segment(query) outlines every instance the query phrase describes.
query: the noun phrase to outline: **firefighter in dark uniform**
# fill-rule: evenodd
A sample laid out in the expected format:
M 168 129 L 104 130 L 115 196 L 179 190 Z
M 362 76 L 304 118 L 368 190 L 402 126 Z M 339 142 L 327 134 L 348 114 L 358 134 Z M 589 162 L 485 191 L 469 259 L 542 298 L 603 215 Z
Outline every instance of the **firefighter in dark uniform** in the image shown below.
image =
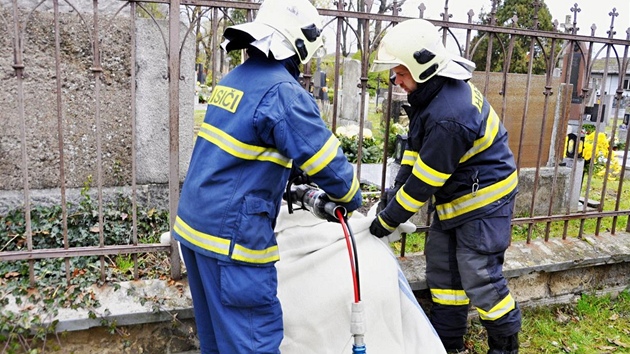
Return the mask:
M 274 265 L 279 259 L 279 250 L 275 239 L 274 228 L 292 167 L 297 167 L 322 189 L 331 200 L 343 206 L 350 212 L 358 208 L 362 201 L 358 180 L 342 151 L 339 142 L 322 120 L 314 98 L 298 84 L 300 65 L 308 62 L 322 46 L 320 15 L 307 0 L 267 0 L 262 4 L 255 21 L 227 28 L 224 33 L 226 40 L 222 45 L 226 51 L 247 49 L 249 58 L 225 76 L 212 91 L 204 121 L 200 128 L 185 181 L 183 185 L 173 232 L 181 247 L 192 295 L 201 353 L 245 354 L 250 353 L 278 353 L 283 336 L 282 310 L 277 295 L 277 274 Z
M 475 307 L 488 333 L 489 354 L 518 353 L 518 333 L 521 327 L 521 312 L 510 292 L 502 272 L 504 254 L 510 242 L 510 226 L 518 181 L 516 165 L 508 144 L 507 132 L 496 113 L 476 87 L 469 82 L 475 63 L 447 52 L 436 27 L 421 18 L 403 22 L 388 30 L 378 48 L 372 71 L 393 70 L 392 82 L 403 88 L 408 94 L 407 112 L 410 118 L 407 148 L 393 187 L 385 193 L 377 215 L 370 228 L 371 233 L 379 237 L 387 236 L 400 224 L 406 221 L 427 202 L 434 214 L 426 242 L 426 278 L 432 297 L 431 321 L 449 353 L 466 352 L 463 338 L 467 329 L 468 305 Z

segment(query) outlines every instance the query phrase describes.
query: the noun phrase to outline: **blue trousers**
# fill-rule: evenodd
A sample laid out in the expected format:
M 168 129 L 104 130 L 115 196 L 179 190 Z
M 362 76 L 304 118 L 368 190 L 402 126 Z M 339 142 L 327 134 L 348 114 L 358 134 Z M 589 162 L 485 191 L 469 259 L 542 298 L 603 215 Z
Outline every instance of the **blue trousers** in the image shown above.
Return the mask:
M 431 290 L 434 303 L 431 310 L 431 321 L 440 337 L 461 337 L 466 333 L 469 304 L 481 311 L 491 311 L 498 314 L 493 317 L 481 320 L 489 335 L 499 337 L 511 336 L 521 330 L 521 314 L 518 304 L 513 300 L 502 272 L 505 252 L 510 243 L 511 235 L 510 225 L 514 199 L 500 207 L 494 212 L 481 218 L 469 221 L 452 229 L 443 229 L 438 218 L 435 216 L 430 228 L 425 247 L 427 284 Z M 485 312 L 490 317 L 490 312 Z
M 277 274 L 274 265 L 258 266 L 250 266 L 221 261 L 198 253 L 180 244 L 185 264 L 192 297 L 196 324 L 202 354 L 220 353 L 227 354 L 280 354 L 279 347 L 283 337 L 283 326 L 281 305 L 277 297 Z

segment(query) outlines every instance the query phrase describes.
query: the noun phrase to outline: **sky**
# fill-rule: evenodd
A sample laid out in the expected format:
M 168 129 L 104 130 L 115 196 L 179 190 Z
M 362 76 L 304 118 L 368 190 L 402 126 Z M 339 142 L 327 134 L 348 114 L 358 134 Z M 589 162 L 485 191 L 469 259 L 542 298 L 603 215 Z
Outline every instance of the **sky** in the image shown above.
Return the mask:
M 544 0 L 552 16 L 552 21 L 557 19 L 559 24 L 563 24 L 567 15 L 571 15 L 569 23 L 573 23 L 573 14 L 570 10 L 577 2 L 579 10 L 577 19 L 578 29 L 577 35 L 591 36 L 591 25 L 596 24 L 595 36 L 606 38 L 611 22 L 610 13 L 614 7 L 618 15 L 615 19 L 614 25 L 616 33 L 614 39 L 627 39 L 626 31 L 630 26 L 630 0 Z M 444 3 L 448 1 L 448 11 L 452 16 L 450 21 L 467 23 L 468 19 L 468 12 L 472 9 L 474 13 L 473 21 L 478 21 L 478 16 L 482 9 L 486 12 L 490 11 L 492 4 L 491 0 L 406 0 L 400 13 L 401 16 L 414 17 L 419 17 L 419 4 L 424 3 L 426 8 L 424 14 L 425 19 L 435 20 L 441 19 L 441 15 L 444 11 Z M 326 49 L 328 53 L 334 52 L 335 33 L 332 29 L 334 25 L 328 27 L 323 31 L 326 38 Z M 465 40 L 463 32 L 454 32 L 460 41 Z
M 580 29 L 577 34 L 584 35 L 590 35 L 590 28 L 593 23 L 597 25 L 596 37 L 606 37 L 610 25 L 611 17 L 608 15 L 614 7 L 619 15 L 615 19 L 616 38 L 625 39 L 626 35 L 625 31 L 630 27 L 630 0 L 545 0 L 553 19 L 557 19 L 559 23 L 564 23 L 566 15 L 571 15 L 571 23 L 573 19 L 573 14 L 570 10 L 576 2 L 581 10 L 578 14 L 577 22 Z M 492 0 L 448 0 L 448 12 L 454 16 L 449 20 L 457 22 L 467 22 L 467 13 L 471 8 L 474 12 L 473 20 L 477 20 L 483 7 L 485 12 L 490 12 Z M 403 6 L 401 16 L 419 16 L 418 6 L 423 2 L 426 8 L 424 17 L 428 19 L 441 19 L 441 15 L 444 11 L 444 0 L 407 0 Z

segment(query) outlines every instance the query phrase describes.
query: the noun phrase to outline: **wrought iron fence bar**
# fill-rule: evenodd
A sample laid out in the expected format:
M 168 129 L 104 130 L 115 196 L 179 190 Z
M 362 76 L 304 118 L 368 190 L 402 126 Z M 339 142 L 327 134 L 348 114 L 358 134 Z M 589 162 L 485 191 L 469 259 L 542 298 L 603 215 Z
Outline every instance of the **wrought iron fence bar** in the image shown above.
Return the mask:
M 132 242 L 134 246 L 138 246 L 138 222 L 137 218 L 138 214 L 137 195 L 137 170 L 138 166 L 137 159 L 137 150 L 136 118 L 136 84 L 130 85 L 131 102 L 132 102 L 130 109 L 131 115 L 131 142 L 132 146 L 131 151 L 131 180 L 132 190 L 131 194 L 132 202 Z M 136 18 L 137 4 L 132 2 L 130 5 L 130 31 L 131 29 L 130 41 L 131 45 L 130 58 L 131 63 L 136 63 Z M 139 268 L 137 254 L 135 253 L 132 255 L 134 264 L 134 279 L 139 279 Z M 130 77 L 132 83 L 136 83 L 136 70 L 131 70 Z
M 435 25 L 445 27 L 513 35 L 541 37 L 563 40 L 589 41 L 594 39 L 597 43 L 606 44 L 623 45 L 628 42 L 624 39 L 620 39 L 587 35 L 581 35 L 558 32 L 551 32 L 539 30 L 507 27 L 496 26 L 481 24 L 457 22 L 430 19 L 426 19 Z M 321 15 L 326 16 L 359 19 L 377 20 L 393 22 L 399 22 L 415 17 L 396 15 L 365 13 L 355 11 L 327 9 L 317 9 Z M 207 6 L 210 7 L 225 7 L 239 9 L 244 9 L 257 10 L 261 5 L 257 3 L 234 1 L 192 0 L 182 0 L 181 5 Z M 132 2 L 146 2 L 170 4 L 172 0 L 129 0 Z
M 12 261 L 27 260 L 31 261 L 39 259 L 63 258 L 89 256 L 98 256 L 128 254 L 148 253 L 157 252 L 170 252 L 170 245 L 160 244 L 141 244 L 139 245 L 115 245 L 100 247 L 73 247 L 66 249 L 37 249 L 29 251 L 18 251 L 0 252 L 0 261 Z
M 29 162 L 27 151 L 26 136 L 26 131 L 24 89 L 24 71 L 25 67 L 23 57 L 24 44 L 20 25 L 19 16 L 20 12 L 17 4 L 17 0 L 13 0 L 13 16 L 14 32 L 13 43 L 14 57 L 13 68 L 15 72 L 17 91 L 17 102 L 18 116 L 20 123 L 21 150 L 24 205 L 27 246 L 28 251 L 32 251 L 33 247 L 32 232 L 32 223 L 30 214 L 31 208 L 29 176 L 28 170 Z M 29 280 L 31 285 L 35 285 L 34 268 L 33 262 L 29 262 Z
M 511 220 L 512 225 L 520 225 L 542 223 L 546 223 L 576 220 L 581 220 L 599 217 L 610 217 L 629 216 L 630 221 L 630 210 L 625 210 L 623 211 L 615 211 L 593 212 L 588 212 L 576 214 L 566 215 L 538 216 L 523 218 L 515 218 Z M 416 233 L 428 232 L 431 226 L 416 226 Z M 626 232 L 630 232 L 630 229 L 626 229 Z M 615 234 L 611 229 L 611 234 Z
M 168 57 L 169 101 L 169 202 L 170 224 L 171 230 L 174 224 L 177 212 L 179 197 L 179 107 L 180 60 L 179 49 L 180 37 L 179 14 L 180 0 L 171 0 L 169 10 L 169 36 Z M 173 238 L 171 241 L 171 277 L 177 280 L 181 278 L 181 269 L 177 241 Z
M 98 0 L 93 0 L 93 12 L 92 31 L 93 35 L 91 39 L 93 52 L 93 61 L 91 69 L 94 81 L 94 111 L 96 130 L 97 187 L 98 205 L 98 224 L 99 244 L 100 248 L 104 246 L 104 231 L 103 190 L 102 143 L 102 124 L 100 111 L 101 109 L 101 97 L 100 93 L 101 85 L 101 77 L 103 70 L 101 65 L 100 54 L 99 18 L 98 5 Z M 105 260 L 102 256 L 100 260 L 101 280 L 105 280 L 106 275 L 105 270 Z
M 54 16 L 55 46 L 55 65 L 56 87 L 58 94 L 56 95 L 57 115 L 57 128 L 58 140 L 59 162 L 59 179 L 62 215 L 62 228 L 64 249 L 69 249 L 67 218 L 66 189 L 65 170 L 64 138 L 63 129 L 64 118 L 63 111 L 63 103 L 61 97 L 62 88 L 61 67 L 60 31 L 59 20 L 59 5 L 58 0 L 53 0 Z M 66 280 L 70 281 L 71 272 L 69 259 L 65 258 L 66 274 Z

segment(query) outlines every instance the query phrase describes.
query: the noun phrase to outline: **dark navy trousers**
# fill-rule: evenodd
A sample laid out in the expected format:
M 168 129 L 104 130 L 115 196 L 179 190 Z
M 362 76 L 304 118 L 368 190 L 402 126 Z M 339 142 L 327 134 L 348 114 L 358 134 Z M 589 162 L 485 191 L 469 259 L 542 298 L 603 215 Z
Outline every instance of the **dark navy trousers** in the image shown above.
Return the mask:
M 472 220 L 451 229 L 444 230 L 437 216 L 433 218 L 425 246 L 426 264 L 426 278 L 432 297 L 431 321 L 440 337 L 462 337 L 467 331 L 467 316 L 470 304 L 479 312 L 481 321 L 490 336 L 509 336 L 521 331 L 521 313 L 518 305 L 511 295 L 502 272 L 505 252 L 511 241 L 511 229 L 510 225 L 514 199 L 490 214 L 478 219 Z

